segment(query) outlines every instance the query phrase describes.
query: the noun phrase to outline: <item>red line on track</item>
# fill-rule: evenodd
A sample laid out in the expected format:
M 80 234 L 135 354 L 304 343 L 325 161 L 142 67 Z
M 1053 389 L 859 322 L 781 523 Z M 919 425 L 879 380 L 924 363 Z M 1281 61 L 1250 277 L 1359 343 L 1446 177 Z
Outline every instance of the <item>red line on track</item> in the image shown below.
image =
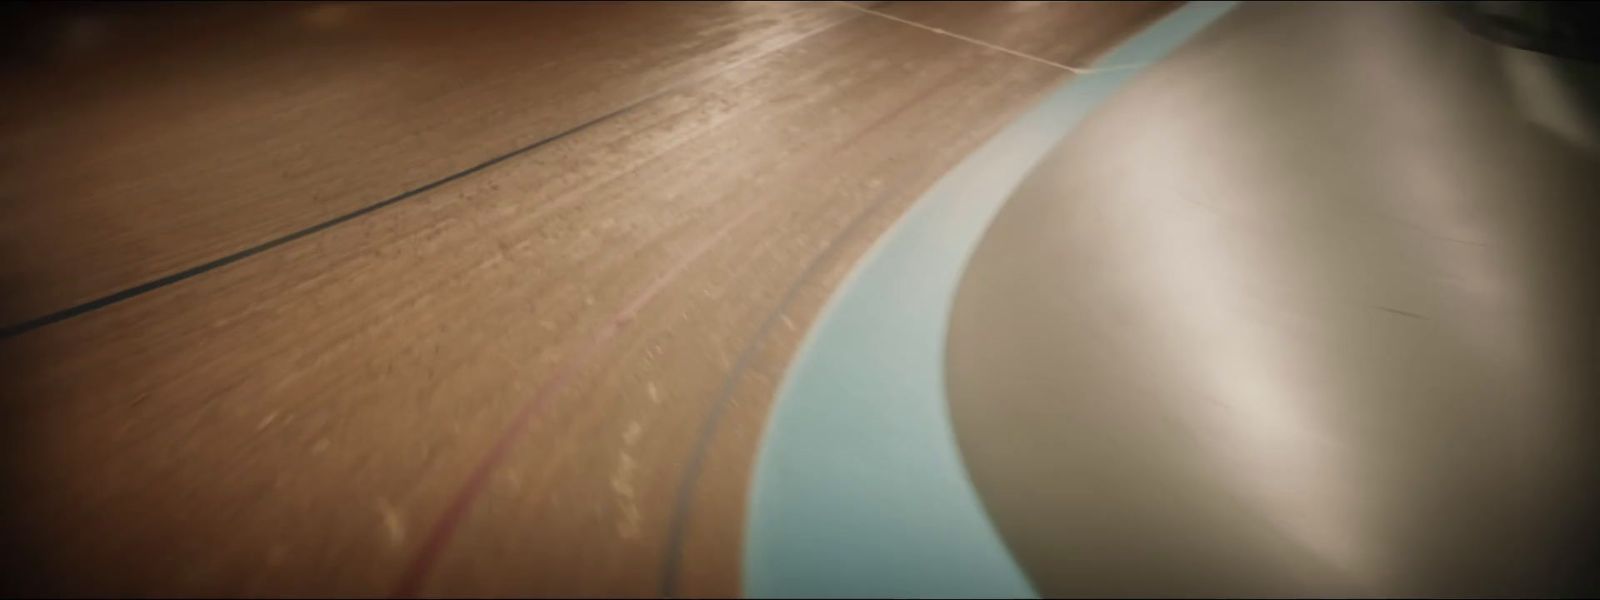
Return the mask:
M 683 255 L 593 335 L 584 348 L 560 365 L 554 376 L 536 391 L 512 418 L 511 423 L 488 453 L 478 462 L 444 511 L 435 521 L 424 542 L 405 569 L 392 595 L 403 598 L 415 596 L 474 503 L 486 487 L 490 476 L 531 423 L 536 410 L 549 398 L 561 393 L 570 383 L 575 373 L 585 368 L 616 334 L 636 317 L 637 313 L 696 260 L 724 238 L 734 227 L 753 216 L 759 205 L 753 204 Z

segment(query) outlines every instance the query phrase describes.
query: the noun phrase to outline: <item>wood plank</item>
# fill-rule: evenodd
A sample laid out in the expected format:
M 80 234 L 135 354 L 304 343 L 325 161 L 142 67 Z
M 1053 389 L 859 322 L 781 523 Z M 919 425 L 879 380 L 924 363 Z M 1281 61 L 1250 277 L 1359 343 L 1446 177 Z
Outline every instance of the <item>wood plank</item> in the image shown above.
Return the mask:
M 244 249 L 413 189 L 618 109 L 678 82 L 759 53 L 842 18 L 850 9 L 824 4 L 623 4 L 492 3 L 466 4 L 288 4 L 188 5 L 57 10 L 12 24 L 29 29 L 6 72 L 16 91 L 0 96 L 0 321 L 6 326 L 78 304 Z
M 736 592 L 745 477 L 773 384 L 817 309 L 860 252 L 946 169 L 1066 75 L 1059 70 L 873 16 L 851 13 L 847 21 L 521 156 L 385 209 L 143 296 L 1 342 L 6 388 L 4 416 L 5 538 L 24 549 L 14 585 L 34 592 L 135 595 L 381 595 L 402 578 L 447 507 L 508 430 L 513 442 L 424 581 L 425 594 L 657 595 L 684 472 L 703 434 L 709 436 L 706 468 L 689 493 L 679 592 L 726 595 Z M 720 426 L 706 426 L 729 373 L 756 339 L 745 377 L 735 381 Z M 503 90 L 488 85 L 462 94 L 492 104 Z M 530 409 L 526 430 L 511 428 Z

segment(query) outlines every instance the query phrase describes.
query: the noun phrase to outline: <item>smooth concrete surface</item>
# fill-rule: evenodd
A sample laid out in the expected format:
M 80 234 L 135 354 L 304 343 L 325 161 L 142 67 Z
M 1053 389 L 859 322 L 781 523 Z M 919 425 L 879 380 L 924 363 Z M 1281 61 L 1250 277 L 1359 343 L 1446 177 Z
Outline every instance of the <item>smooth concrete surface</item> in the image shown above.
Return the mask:
M 947 360 L 950 409 L 963 458 L 1003 538 L 1045 596 L 1592 596 L 1600 591 L 1600 366 L 1600 164 L 1591 142 L 1594 105 L 1581 100 L 1594 68 L 1483 41 L 1460 27 L 1437 5 L 1374 3 L 1250 3 L 1147 71 L 1057 147 L 996 217 L 963 278 L 951 318 Z

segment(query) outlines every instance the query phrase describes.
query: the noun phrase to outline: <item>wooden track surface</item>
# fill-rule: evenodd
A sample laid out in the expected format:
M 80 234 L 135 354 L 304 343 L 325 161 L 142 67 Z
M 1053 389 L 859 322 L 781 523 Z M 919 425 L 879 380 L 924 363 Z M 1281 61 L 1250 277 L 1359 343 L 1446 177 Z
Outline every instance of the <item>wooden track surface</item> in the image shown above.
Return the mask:
M 6 324 L 44 315 L 259 245 L 441 179 L 565 130 L 581 129 L 376 210 L 168 285 L 0 341 L 5 374 L 5 523 L 16 590 L 75 594 L 376 595 L 407 587 L 425 594 L 736 594 L 744 485 L 772 388 L 814 313 L 853 262 L 923 189 L 1067 72 L 837 4 L 493 5 L 460 7 L 314 4 L 114 13 L 96 31 L 129 32 L 62 55 L 40 50 L 9 66 L 27 86 L 4 102 L 0 171 Z M 1009 21 L 1006 4 L 962 6 L 967 36 L 1081 65 L 1169 5 L 1046 6 Z M 145 31 L 152 19 L 193 28 L 193 39 Z M 135 40 L 103 64 L 82 53 L 109 52 L 119 40 Z M 928 9 L 874 5 L 910 20 Z M 1095 39 L 1067 45 L 1033 39 Z
M 223 256 L 409 190 L 617 110 L 675 83 L 760 54 L 846 15 L 848 8 L 757 3 L 740 9 L 708 4 L 642 4 L 626 7 L 627 18 L 615 19 L 619 9 L 598 5 L 488 3 L 457 6 L 408 4 L 197 7 L 175 15 L 167 11 L 127 9 L 111 14 L 74 15 L 49 23 L 67 38 L 44 54 L 53 68 L 30 70 L 18 79 L 26 94 L 11 97 L 4 110 L 0 194 L 6 204 L 4 281 L 11 290 L 0 316 L 6 324 L 102 296 Z

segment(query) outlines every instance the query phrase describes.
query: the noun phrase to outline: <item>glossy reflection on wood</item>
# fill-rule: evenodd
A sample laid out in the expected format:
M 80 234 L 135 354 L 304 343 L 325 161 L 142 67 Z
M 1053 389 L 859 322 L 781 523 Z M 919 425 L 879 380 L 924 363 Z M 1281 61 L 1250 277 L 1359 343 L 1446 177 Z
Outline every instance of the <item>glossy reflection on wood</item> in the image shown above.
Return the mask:
M 0 222 L 0 280 L 8 296 L 0 306 L 0 323 L 11 324 L 98 298 L 264 242 L 421 186 L 629 105 L 665 87 L 753 56 L 847 15 L 844 7 L 780 4 L 439 4 L 320 4 L 167 6 L 66 10 L 36 20 L 34 38 L 10 78 L 15 90 L 0 101 L 0 198 L 6 218 Z
M 381 199 L 625 106 L 634 107 L 538 148 L 383 209 L 163 288 L 0 342 L 5 374 L 5 529 L 19 591 L 136 595 L 370 595 L 391 592 L 470 477 L 510 430 L 515 435 L 421 580 L 423 594 L 658 595 L 668 554 L 679 551 L 679 593 L 734 594 L 745 479 L 772 385 L 819 305 L 856 257 L 945 169 L 1067 75 L 1063 71 L 834 4 L 479 6 L 309 4 L 130 9 L 60 30 L 85 48 L 46 45 L 51 67 L 13 65 L 34 90 L 5 99 L 3 188 L 8 319 L 34 316 L 223 255 Z M 717 426 L 705 421 L 741 354 L 758 341 Z M 688 458 L 704 434 L 708 450 L 700 478 L 685 479 Z M 1049 35 L 1070 36 L 1107 27 L 1092 13 Z M 674 515 L 687 516 L 680 546 L 667 537 Z M 1080 49 L 1083 61 L 1113 40 Z M 170 25 L 158 34 L 130 23 Z

